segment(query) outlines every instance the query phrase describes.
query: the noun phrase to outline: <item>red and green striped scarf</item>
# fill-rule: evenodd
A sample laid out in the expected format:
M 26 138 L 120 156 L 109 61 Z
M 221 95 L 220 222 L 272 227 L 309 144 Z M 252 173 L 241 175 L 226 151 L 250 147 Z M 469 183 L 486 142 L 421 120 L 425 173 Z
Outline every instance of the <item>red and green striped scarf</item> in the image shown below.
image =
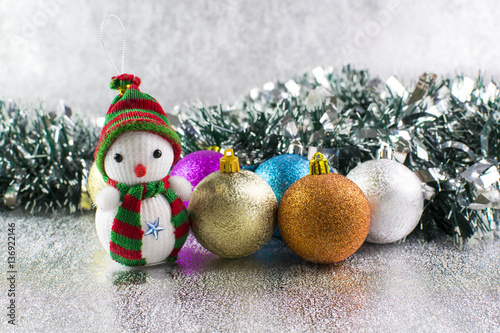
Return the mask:
M 142 257 L 141 249 L 143 244 L 142 239 L 144 233 L 141 222 L 141 201 L 148 198 L 161 194 L 166 198 L 170 205 L 171 209 L 171 222 L 175 229 L 174 233 L 176 239 L 174 248 L 170 255 L 166 258 L 166 262 L 175 262 L 181 248 L 187 239 L 189 228 L 189 223 L 187 211 L 182 201 L 169 186 L 168 179 L 169 175 L 160 181 L 130 186 L 120 183 L 108 178 L 107 183 L 115 188 L 119 190 L 122 203 L 118 210 L 113 222 L 111 231 L 110 254 L 112 259 L 126 266 L 141 266 L 147 264 L 146 259 Z

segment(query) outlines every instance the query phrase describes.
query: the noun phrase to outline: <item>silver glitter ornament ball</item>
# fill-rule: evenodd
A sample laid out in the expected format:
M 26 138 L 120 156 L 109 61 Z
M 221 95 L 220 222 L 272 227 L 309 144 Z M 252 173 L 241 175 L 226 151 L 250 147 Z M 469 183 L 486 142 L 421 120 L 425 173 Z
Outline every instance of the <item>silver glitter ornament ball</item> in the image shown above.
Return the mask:
M 368 199 L 371 213 L 371 225 L 366 241 L 379 244 L 391 243 L 402 239 L 412 232 L 419 222 L 423 209 L 423 194 L 420 180 L 413 172 L 399 162 L 386 159 L 379 159 L 364 162 L 349 172 L 347 177 L 360 187 Z

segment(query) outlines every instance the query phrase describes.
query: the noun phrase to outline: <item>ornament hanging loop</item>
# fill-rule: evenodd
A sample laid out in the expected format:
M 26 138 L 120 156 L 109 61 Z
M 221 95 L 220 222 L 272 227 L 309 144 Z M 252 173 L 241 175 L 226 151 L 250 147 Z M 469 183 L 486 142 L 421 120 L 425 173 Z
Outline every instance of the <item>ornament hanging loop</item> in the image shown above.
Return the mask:
M 310 161 L 310 175 L 317 175 L 328 174 L 329 172 L 329 167 L 327 159 L 325 158 L 323 154 L 322 154 L 318 152 L 316 153 L 315 153 Z
M 389 144 L 382 142 L 380 147 L 377 151 L 377 159 L 393 159 L 393 151 Z
M 302 155 L 303 147 L 299 140 L 298 139 L 293 139 L 288 147 L 288 154 L 291 154 Z
M 224 151 L 224 155 L 220 160 L 220 172 L 223 173 L 232 173 L 239 172 L 240 168 L 239 167 L 239 160 L 234 154 L 234 150 L 232 149 L 227 149 Z
M 104 50 L 110 61 L 117 73 L 119 75 L 124 73 L 125 56 L 126 42 L 126 34 L 124 26 L 122 22 L 118 16 L 114 15 L 108 15 L 103 21 L 101 25 L 101 39 Z M 104 39 L 104 26 L 106 22 L 109 18 L 114 18 L 118 21 L 121 26 L 123 32 L 122 35 L 122 50 L 121 69 L 121 73 L 118 69 L 112 59 L 106 47 Z

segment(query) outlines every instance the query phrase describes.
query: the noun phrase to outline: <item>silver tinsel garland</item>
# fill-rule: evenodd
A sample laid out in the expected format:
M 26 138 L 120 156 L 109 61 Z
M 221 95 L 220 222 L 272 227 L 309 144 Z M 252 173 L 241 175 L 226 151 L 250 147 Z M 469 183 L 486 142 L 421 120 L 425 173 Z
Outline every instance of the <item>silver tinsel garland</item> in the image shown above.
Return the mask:
M 41 107 L 35 109 L 18 107 L 15 103 L 0 101 L 0 167 L 0 193 L 2 199 L 0 207 L 14 208 L 20 206 L 30 213 L 47 212 L 55 212 L 62 209 L 71 212 L 84 208 L 90 208 L 90 200 L 84 192 L 84 183 L 93 159 L 93 154 L 98 137 L 97 126 L 89 121 L 85 121 L 77 117 L 72 117 L 71 109 L 62 103 L 60 112 L 51 111 L 47 112 Z
M 233 104 L 208 107 L 199 104 L 175 108 L 181 124 L 177 129 L 182 134 L 184 154 L 212 146 L 234 149 L 246 168 L 252 169 L 273 156 L 285 153 L 291 144 L 302 144 L 310 154 L 322 151 L 336 171 L 344 175 L 361 162 L 382 156 L 391 157 L 412 169 L 423 181 L 427 201 L 420 223 L 420 228 L 430 240 L 441 230 L 461 241 L 475 235 L 480 237 L 497 228 L 500 200 L 498 160 L 500 153 L 500 129 L 497 125 L 500 114 L 500 96 L 498 86 L 493 82 L 484 82 L 480 75 L 476 80 L 461 75 L 452 79 L 424 73 L 413 88 L 408 88 L 392 75 L 389 79 L 371 78 L 367 70 L 356 70 L 348 66 L 339 70 L 317 67 L 311 72 L 284 82 L 271 82 L 252 90 Z M 71 212 L 90 206 L 85 184 L 100 130 L 95 122 L 71 117 L 71 110 L 64 106 L 61 112 L 47 112 L 40 108 L 30 110 L 0 101 L 0 143 L 3 148 L 0 153 L 0 191 L 3 207 L 22 207 L 30 212 L 52 212 L 62 208 Z
M 250 169 L 275 155 L 283 154 L 292 142 L 301 142 L 311 152 L 319 151 L 326 155 L 338 172 L 345 175 L 360 162 L 376 158 L 381 154 L 403 163 L 415 172 L 423 182 L 427 201 L 420 225 L 427 238 L 433 238 L 438 228 L 460 241 L 475 234 L 480 236 L 495 229 L 500 201 L 498 161 L 500 150 L 500 131 L 496 125 L 499 117 L 499 90 L 494 82 L 484 83 L 480 76 L 475 80 L 462 76 L 450 79 L 424 73 L 414 88 L 409 89 L 393 76 L 385 80 L 370 77 L 367 70 L 356 70 L 347 66 L 340 70 L 318 67 L 311 72 L 284 82 L 269 82 L 259 89 L 255 89 L 232 105 L 221 105 L 206 108 L 201 104 L 178 108 L 184 147 L 189 152 L 212 146 L 233 148 Z

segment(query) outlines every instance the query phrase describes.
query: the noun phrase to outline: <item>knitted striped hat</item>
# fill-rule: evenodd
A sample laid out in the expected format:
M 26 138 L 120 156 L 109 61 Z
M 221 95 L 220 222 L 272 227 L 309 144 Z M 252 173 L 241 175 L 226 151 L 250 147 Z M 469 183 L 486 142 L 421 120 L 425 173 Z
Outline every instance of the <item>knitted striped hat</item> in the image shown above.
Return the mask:
M 120 94 L 114 98 L 105 117 L 105 121 L 97 147 L 94 156 L 97 167 L 102 175 L 105 175 L 104 164 L 104 159 L 108 150 L 114 141 L 123 133 L 133 131 L 145 131 L 157 134 L 166 139 L 172 146 L 174 154 L 174 165 L 181 155 L 181 144 L 180 139 L 171 126 L 164 111 L 158 102 L 154 98 L 147 94 L 140 92 L 139 87 L 141 82 L 140 78 L 129 74 L 123 74 L 112 78 L 110 89 L 119 90 Z

